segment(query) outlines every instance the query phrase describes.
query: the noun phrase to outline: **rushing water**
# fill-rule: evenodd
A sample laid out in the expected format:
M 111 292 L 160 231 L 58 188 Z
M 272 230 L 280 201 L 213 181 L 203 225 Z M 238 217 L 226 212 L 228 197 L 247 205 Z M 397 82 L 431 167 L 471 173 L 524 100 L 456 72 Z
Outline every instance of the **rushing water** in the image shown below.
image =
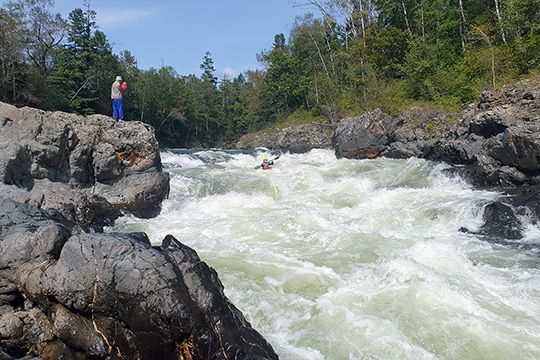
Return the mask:
M 332 151 L 314 150 L 306 154 L 282 154 L 272 171 L 253 170 L 265 154 L 215 151 L 175 151 L 162 153 L 163 164 L 171 174 L 171 193 L 159 217 L 148 220 L 126 217 L 120 220 L 115 230 L 145 232 L 157 244 L 169 233 L 196 250 L 202 259 L 218 271 L 227 295 L 259 332 L 271 343 L 281 359 L 415 359 L 540 359 L 540 228 L 528 225 L 525 239 L 515 243 L 497 244 L 477 236 L 459 232 L 460 226 L 475 229 L 481 226 L 483 206 L 500 195 L 494 192 L 475 190 L 460 179 L 445 176 L 444 166 L 417 159 L 401 160 L 382 159 L 361 161 L 336 159 Z

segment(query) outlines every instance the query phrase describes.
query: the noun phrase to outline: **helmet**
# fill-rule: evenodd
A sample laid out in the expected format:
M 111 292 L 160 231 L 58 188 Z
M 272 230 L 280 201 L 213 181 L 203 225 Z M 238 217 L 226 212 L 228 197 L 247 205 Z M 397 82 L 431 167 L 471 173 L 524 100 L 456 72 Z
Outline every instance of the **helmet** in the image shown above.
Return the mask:
M 267 162 L 268 160 L 268 158 L 266 157 L 262 159 L 264 160 L 262 161 Z

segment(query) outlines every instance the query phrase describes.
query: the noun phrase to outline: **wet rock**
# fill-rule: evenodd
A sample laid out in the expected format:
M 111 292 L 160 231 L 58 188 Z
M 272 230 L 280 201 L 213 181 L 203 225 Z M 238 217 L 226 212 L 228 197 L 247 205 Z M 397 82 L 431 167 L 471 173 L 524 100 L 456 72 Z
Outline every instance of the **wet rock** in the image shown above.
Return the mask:
M 523 237 L 522 230 L 523 230 L 522 225 L 511 207 L 501 202 L 495 202 L 485 207 L 483 218 L 485 222 L 483 226 L 480 228 L 479 233 L 486 236 L 507 239 L 520 239 Z
M 362 148 L 349 151 L 343 151 L 341 155 L 345 158 L 350 159 L 374 159 L 378 157 L 381 153 L 381 149 L 377 146 L 371 146 L 363 148 Z
M 60 340 L 74 348 L 79 350 L 90 356 L 104 358 L 107 354 L 105 341 L 95 330 L 91 321 L 69 311 L 63 306 L 56 304 L 51 308 L 51 316 L 53 323 L 53 332 Z
M 224 359 L 277 359 L 271 348 L 245 319 L 240 311 L 235 307 L 222 301 L 225 297 L 222 284 L 219 280 L 217 273 L 200 259 L 194 250 L 182 244 L 170 235 L 164 239 L 161 249 L 181 271 L 190 295 L 197 305 L 199 310 L 199 321 L 197 327 L 197 341 L 201 348 L 196 355 L 203 359 L 211 358 Z M 201 327 L 202 323 L 207 325 Z
M 407 143 L 403 143 L 399 141 L 392 143 L 383 151 L 381 155 L 387 157 L 401 159 L 406 159 L 412 157 L 417 157 L 421 155 L 421 151 L 419 150 L 417 146 L 411 145 Z
M 505 191 L 507 195 L 506 200 L 515 208 L 518 215 L 528 217 L 532 223 L 538 223 L 540 220 L 540 185 L 534 186 L 522 186 L 508 189 Z

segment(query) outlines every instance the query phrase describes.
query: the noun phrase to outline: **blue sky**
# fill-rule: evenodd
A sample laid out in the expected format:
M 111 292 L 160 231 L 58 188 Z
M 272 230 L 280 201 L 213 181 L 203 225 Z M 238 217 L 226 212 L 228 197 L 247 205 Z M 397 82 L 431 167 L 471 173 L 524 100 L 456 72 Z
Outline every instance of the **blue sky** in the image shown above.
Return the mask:
M 116 53 L 125 49 L 129 50 L 136 56 L 140 68 L 158 67 L 162 64 L 173 66 L 179 74 L 185 75 L 191 73 L 200 74 L 199 66 L 206 51 L 210 51 L 214 60 L 217 75 L 221 77 L 223 73 L 235 75 L 243 71 L 262 67 L 256 60 L 256 55 L 262 51 L 271 47 L 275 33 L 283 33 L 288 36 L 295 17 L 306 13 L 310 9 L 294 7 L 292 0 L 188 0 L 184 1 L 102 0 L 92 0 L 92 6 L 98 13 L 97 22 L 100 29 L 106 33 Z M 73 8 L 82 7 L 82 0 L 56 0 L 56 10 L 66 16 Z

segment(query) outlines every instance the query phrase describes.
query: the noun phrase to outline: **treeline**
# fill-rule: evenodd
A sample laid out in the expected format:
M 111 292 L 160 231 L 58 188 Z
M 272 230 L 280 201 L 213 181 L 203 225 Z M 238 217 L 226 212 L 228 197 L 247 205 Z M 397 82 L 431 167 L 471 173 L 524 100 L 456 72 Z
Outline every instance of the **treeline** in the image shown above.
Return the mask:
M 287 45 L 281 35 L 277 36 L 273 49 L 262 56 L 267 66 L 265 81 L 273 89 L 271 102 L 274 107 L 293 111 L 299 109 L 310 110 L 313 115 L 322 113 L 329 117 L 381 107 L 392 113 L 416 102 L 433 102 L 438 105 L 461 106 L 473 100 L 481 90 L 511 82 L 538 69 L 540 64 L 540 0 L 303 0 L 299 4 L 317 9 L 320 17 L 308 15 L 295 22 Z
M 17 0 L 0 7 L 0 100 L 20 105 L 90 114 L 95 113 L 110 114 L 110 85 L 118 73 L 129 83 L 125 104 L 126 119 L 146 121 L 154 126 L 161 141 L 170 146 L 214 145 L 224 141 L 233 141 L 244 133 L 287 121 L 307 121 L 333 119 L 378 107 L 394 112 L 419 102 L 458 107 L 471 101 L 481 90 L 510 82 L 537 70 L 540 65 L 540 0 L 306 0 L 296 5 L 309 7 L 318 14 L 297 18 L 288 37 L 277 33 L 272 47 L 258 55 L 265 70 L 249 70 L 235 78 L 217 78 L 210 52 L 203 56 L 200 75 L 180 75 L 169 65 L 142 71 L 130 51 L 114 54 L 105 34 L 96 27 L 95 14 L 88 1 L 82 9 L 74 9 L 66 19 L 52 12 L 52 0 Z

